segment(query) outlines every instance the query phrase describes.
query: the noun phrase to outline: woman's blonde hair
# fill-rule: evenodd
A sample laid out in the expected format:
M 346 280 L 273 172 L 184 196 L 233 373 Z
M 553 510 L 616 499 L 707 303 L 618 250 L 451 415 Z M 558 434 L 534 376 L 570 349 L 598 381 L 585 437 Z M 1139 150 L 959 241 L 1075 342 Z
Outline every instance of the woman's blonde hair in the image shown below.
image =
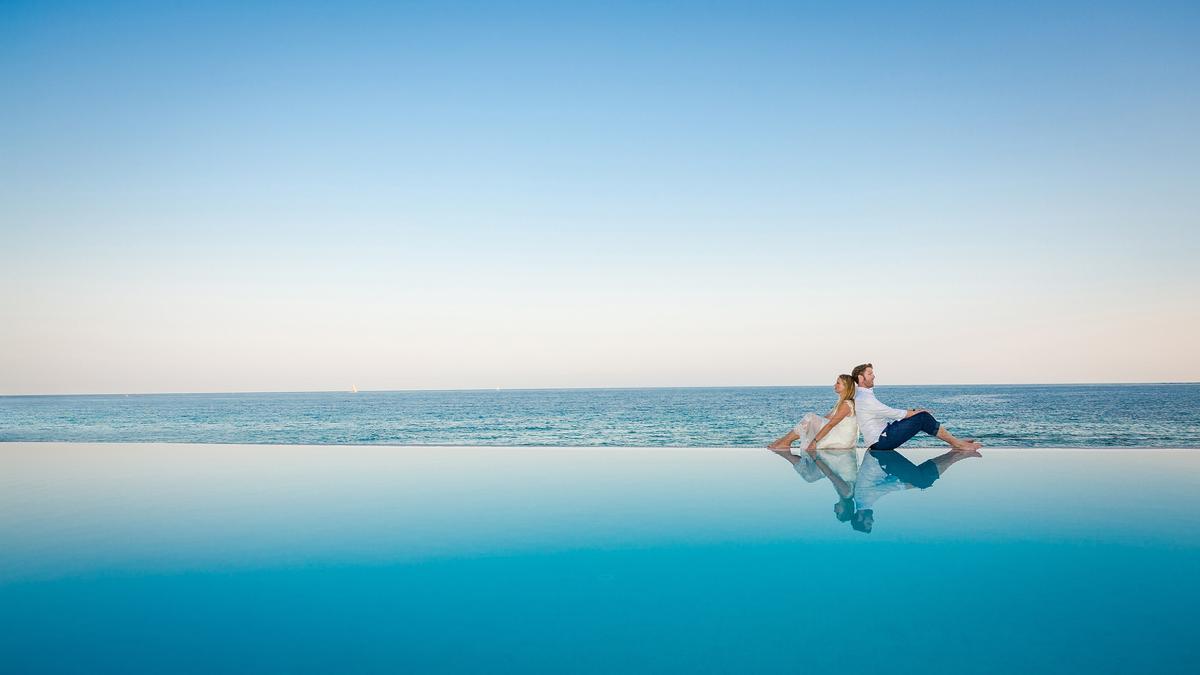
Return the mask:
M 856 390 L 856 380 L 851 374 L 839 374 L 837 380 L 842 383 L 844 388 L 834 409 L 836 410 L 841 405 L 843 401 L 849 400 L 853 403 Z

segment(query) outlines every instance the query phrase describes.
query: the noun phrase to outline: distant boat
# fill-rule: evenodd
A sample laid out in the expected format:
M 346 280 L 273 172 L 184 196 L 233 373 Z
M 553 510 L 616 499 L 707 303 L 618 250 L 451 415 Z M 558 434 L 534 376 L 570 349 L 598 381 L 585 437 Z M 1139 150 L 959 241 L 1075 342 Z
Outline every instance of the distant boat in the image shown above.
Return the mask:
M 352 387 L 351 392 L 354 393 L 358 393 L 358 390 L 356 385 L 352 384 Z

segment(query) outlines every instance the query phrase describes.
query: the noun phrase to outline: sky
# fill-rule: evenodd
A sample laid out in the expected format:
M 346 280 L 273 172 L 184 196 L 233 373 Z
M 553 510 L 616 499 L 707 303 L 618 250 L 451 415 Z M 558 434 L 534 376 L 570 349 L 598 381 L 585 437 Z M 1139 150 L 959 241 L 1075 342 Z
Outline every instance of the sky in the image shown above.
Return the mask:
M 1200 47 L 1197 3 L 789 3 L 215 2 L 175 6 L 154 2 L 9 2 L 0 11 L 0 394 L 826 384 L 858 362 L 873 361 L 881 384 L 1200 381 Z

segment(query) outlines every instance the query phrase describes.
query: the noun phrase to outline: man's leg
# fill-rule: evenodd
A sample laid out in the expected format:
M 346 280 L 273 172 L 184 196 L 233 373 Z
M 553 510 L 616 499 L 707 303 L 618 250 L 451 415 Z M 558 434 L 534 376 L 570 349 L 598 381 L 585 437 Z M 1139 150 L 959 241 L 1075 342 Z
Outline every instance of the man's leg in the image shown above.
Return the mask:
M 937 438 L 950 445 L 957 451 L 975 451 L 983 446 L 979 443 L 970 439 L 965 440 L 959 439 L 951 434 L 945 427 L 941 427 L 936 434 Z
M 893 450 L 909 440 L 918 433 L 922 432 L 935 437 L 949 444 L 957 450 L 975 450 L 982 446 L 974 441 L 964 441 L 955 437 L 947 430 L 928 412 L 922 412 L 915 415 L 890 423 L 885 429 L 878 442 L 870 447 L 871 449 L 886 450 Z
M 909 440 L 918 433 L 922 431 L 931 436 L 936 436 L 940 429 L 940 424 L 927 411 L 912 416 L 892 422 L 886 426 L 878 441 L 869 449 L 880 450 L 893 450 Z

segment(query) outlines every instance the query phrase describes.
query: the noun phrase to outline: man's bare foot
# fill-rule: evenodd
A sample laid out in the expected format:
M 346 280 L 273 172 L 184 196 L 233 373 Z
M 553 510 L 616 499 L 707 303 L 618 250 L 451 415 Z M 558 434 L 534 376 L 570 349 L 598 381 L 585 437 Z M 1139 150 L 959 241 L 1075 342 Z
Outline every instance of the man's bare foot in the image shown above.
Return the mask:
M 969 439 L 964 441 L 959 445 L 953 447 L 954 450 L 960 452 L 979 454 L 977 451 L 982 448 L 982 444 L 972 439 Z

